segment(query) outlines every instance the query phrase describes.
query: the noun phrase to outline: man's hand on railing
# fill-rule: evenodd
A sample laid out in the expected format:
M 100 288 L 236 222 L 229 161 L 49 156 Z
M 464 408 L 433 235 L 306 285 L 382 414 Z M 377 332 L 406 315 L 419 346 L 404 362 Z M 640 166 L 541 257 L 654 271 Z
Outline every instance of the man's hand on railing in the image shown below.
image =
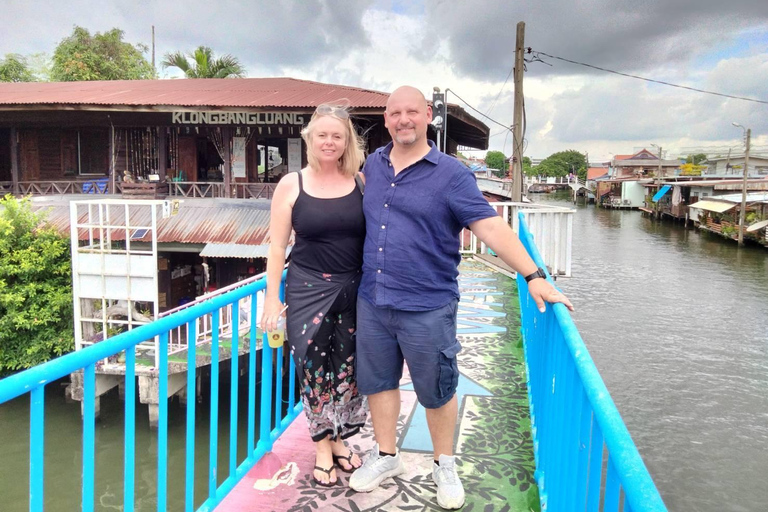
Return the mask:
M 540 312 L 546 312 L 545 302 L 554 303 L 562 303 L 572 312 L 575 310 L 569 299 L 563 293 L 558 290 L 548 281 L 542 278 L 532 279 L 528 284 L 528 289 L 529 293 L 534 300 Z

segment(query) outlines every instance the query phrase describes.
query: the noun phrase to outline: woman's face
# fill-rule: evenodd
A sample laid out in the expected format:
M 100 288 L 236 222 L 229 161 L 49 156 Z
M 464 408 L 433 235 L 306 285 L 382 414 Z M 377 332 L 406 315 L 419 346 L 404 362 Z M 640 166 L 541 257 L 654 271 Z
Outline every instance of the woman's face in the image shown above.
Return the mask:
M 312 150 L 314 154 L 321 163 L 328 162 L 338 162 L 341 158 L 346 148 L 347 141 L 346 128 L 343 122 L 333 116 L 327 115 L 317 119 L 315 123 L 311 138 L 312 142 Z

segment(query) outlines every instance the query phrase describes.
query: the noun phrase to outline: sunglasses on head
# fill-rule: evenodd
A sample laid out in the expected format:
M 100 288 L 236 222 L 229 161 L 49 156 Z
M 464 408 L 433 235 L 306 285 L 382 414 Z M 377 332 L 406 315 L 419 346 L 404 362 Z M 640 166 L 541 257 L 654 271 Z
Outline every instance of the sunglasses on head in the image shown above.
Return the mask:
M 345 120 L 349 118 L 349 114 L 345 108 L 341 107 L 337 107 L 330 105 L 319 105 L 316 110 L 316 113 L 320 115 L 333 115 L 340 119 L 344 119 Z

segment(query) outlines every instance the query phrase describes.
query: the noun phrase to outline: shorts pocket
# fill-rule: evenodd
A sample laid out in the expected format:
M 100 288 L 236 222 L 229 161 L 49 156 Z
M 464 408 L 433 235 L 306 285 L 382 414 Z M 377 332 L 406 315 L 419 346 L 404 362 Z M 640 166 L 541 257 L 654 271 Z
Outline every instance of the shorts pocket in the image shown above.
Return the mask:
M 441 349 L 439 354 L 440 364 L 439 389 L 439 394 L 440 398 L 444 398 L 453 394 L 457 388 L 459 375 L 457 360 L 457 355 L 461 350 L 461 344 L 456 340 L 455 343 L 445 348 Z

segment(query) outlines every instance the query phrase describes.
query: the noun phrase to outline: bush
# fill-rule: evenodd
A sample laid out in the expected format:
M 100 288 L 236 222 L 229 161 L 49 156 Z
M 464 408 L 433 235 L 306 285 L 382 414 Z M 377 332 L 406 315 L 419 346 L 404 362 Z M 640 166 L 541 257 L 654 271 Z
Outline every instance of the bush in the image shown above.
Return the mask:
M 33 212 L 28 199 L 18 200 L 9 194 L 0 200 L 0 280 L 0 375 L 31 367 L 74 349 L 70 247 L 69 240 L 44 223 L 44 215 Z

